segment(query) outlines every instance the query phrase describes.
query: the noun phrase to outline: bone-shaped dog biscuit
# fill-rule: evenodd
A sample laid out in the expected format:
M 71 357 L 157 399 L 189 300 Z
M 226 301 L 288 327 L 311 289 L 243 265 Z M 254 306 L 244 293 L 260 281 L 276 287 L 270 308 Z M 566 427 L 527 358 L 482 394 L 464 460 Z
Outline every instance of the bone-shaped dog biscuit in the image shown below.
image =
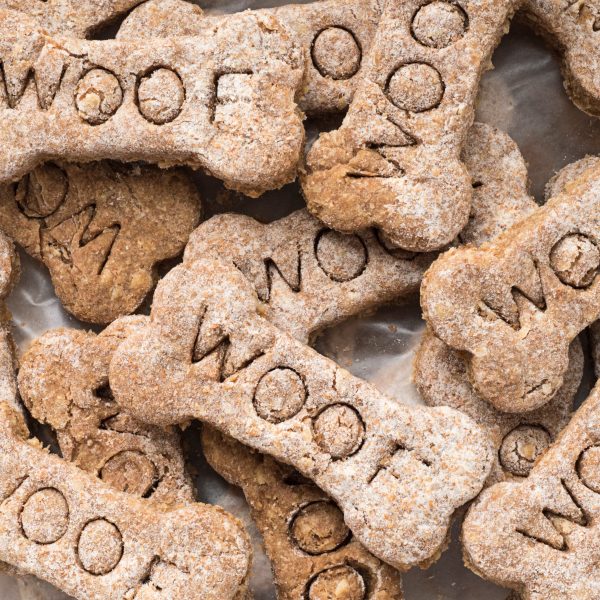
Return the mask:
M 443 544 L 453 512 L 480 490 L 492 464 L 489 440 L 469 418 L 448 408 L 431 409 L 404 407 L 383 397 L 376 390 L 280 330 L 259 315 L 260 304 L 245 276 L 228 263 L 209 256 L 174 268 L 160 283 L 155 293 L 150 323 L 142 333 L 129 336 L 114 353 L 109 374 L 114 397 L 127 413 L 143 421 L 164 425 L 196 418 L 209 423 L 243 443 L 291 465 L 310 478 L 339 504 L 346 522 L 361 543 L 375 555 L 400 569 L 432 560 Z
M 329 229 L 305 210 L 299 210 L 286 217 L 266 225 L 246 216 L 231 214 L 217 215 L 199 226 L 190 237 L 184 256 L 186 262 L 196 260 L 209 253 L 232 262 L 251 283 L 262 303 L 261 311 L 269 321 L 303 341 L 308 341 L 310 337 L 321 330 L 354 315 L 364 313 L 386 302 L 390 302 L 418 291 L 421 279 L 432 258 L 426 255 L 416 255 L 390 248 L 371 230 L 355 235 L 344 235 Z
M 600 581 L 597 576 L 597 565 L 600 558 L 600 535 L 598 529 L 598 517 L 600 513 L 600 489 L 598 464 L 600 433 L 599 413 L 600 405 L 600 388 L 596 387 L 551 448 L 535 465 L 528 479 L 520 483 L 500 483 L 485 491 L 467 514 L 462 535 L 466 564 L 478 574 L 497 583 L 518 590 L 524 600 L 594 600 L 600 596 Z
M 199 198 L 193 183 L 183 171 L 177 170 L 161 172 L 155 169 L 117 169 L 106 162 L 90 165 L 58 164 L 49 163 L 35 169 L 15 186 L 9 185 L 0 186 L 0 227 L 24 248 L 28 253 L 48 266 L 56 292 L 66 309 L 81 320 L 96 323 L 108 323 L 120 316 L 131 313 L 141 304 L 158 279 L 157 264 L 180 253 L 200 216 Z
M 262 535 L 273 569 L 279 600 L 296 600 L 300 598 L 375 598 L 379 600 L 401 600 L 403 596 L 399 573 L 370 554 L 353 537 L 343 519 L 342 513 L 325 494 L 289 467 L 279 464 L 269 457 L 251 451 L 232 439 L 205 425 L 202 432 L 202 448 L 209 463 L 231 483 L 241 487 L 251 508 L 253 519 Z
M 62 456 L 84 470 L 98 476 L 106 482 L 122 491 L 170 504 L 190 503 L 194 498 L 193 487 L 186 471 L 179 438 L 176 433 L 138 423 L 120 411 L 112 397 L 108 375 L 110 360 L 117 346 L 129 335 L 144 328 L 147 317 L 125 317 L 115 322 L 98 335 L 77 330 L 61 329 L 48 332 L 34 341 L 22 358 L 19 374 L 19 390 L 25 404 L 37 420 L 49 424 L 56 432 Z
M 328 0 L 306 4 L 293 4 L 276 8 L 253 11 L 259 17 L 273 16 L 293 33 L 295 39 L 304 50 L 304 80 L 297 97 L 298 107 L 310 114 L 345 110 L 348 106 L 362 73 L 363 60 L 371 45 L 382 10 L 383 0 Z M 215 25 L 231 16 L 205 16 L 198 7 L 183 0 L 150 0 L 139 7 L 130 14 L 119 29 L 118 38 L 186 36 L 200 34 L 208 24 Z
M 491 53 L 499 41 L 516 6 L 512 0 L 455 3 L 439 1 L 424 4 L 416 0 L 407 2 L 396 0 L 387 3 L 364 68 L 364 73 L 341 129 L 322 135 L 307 155 L 307 171 L 302 183 L 309 210 L 333 228 L 348 232 L 371 226 L 381 228 L 393 243 L 408 250 L 425 251 L 440 248 L 452 241 L 467 222 L 471 202 L 470 181 L 460 153 L 474 115 L 474 103 L 481 74 L 488 65 Z
M 37 0 L 0 0 L 0 7 L 15 10 L 26 13 L 37 19 L 43 26 L 45 30 L 52 34 L 67 34 L 81 38 L 86 38 L 98 28 L 130 10 L 143 0 L 45 0 L 41 2 Z
M 22 418 L 5 402 L 0 402 L 0 498 L 0 559 L 16 567 L 20 572 L 32 574 L 47 581 L 67 593 L 81 600 L 184 598 L 204 598 L 214 600 L 243 598 L 246 591 L 250 552 L 249 541 L 239 522 L 217 507 L 197 504 L 170 510 L 164 506 L 114 490 L 71 464 L 49 454 L 35 443 L 28 441 Z
M 600 264 L 598 245 L 600 223 L 599 210 L 600 172 L 597 166 L 587 170 L 562 193 L 480 249 L 468 248 L 452 250 L 436 261 L 424 278 L 421 299 L 425 317 L 435 334 L 452 347 L 465 353 L 469 377 L 477 392 L 499 409 L 508 412 L 525 412 L 538 408 L 550 400 L 561 386 L 568 363 L 568 347 L 579 332 L 597 319 L 600 313 L 600 289 L 597 274 Z
M 4 84 L 0 89 L 0 113 L 4 124 L 1 137 L 0 181 L 16 180 L 43 160 L 58 159 L 85 161 L 107 158 L 129 161 L 144 160 L 164 164 L 186 164 L 205 169 L 233 188 L 254 196 L 293 180 L 304 137 L 301 116 L 293 99 L 304 69 L 301 50 L 274 17 L 239 14 L 223 21 L 219 26 L 207 28 L 202 35 L 188 38 L 87 41 L 58 37 L 50 38 L 22 13 L 0 10 L 0 58 L 2 62 Z
M 571 346 L 570 364 L 562 387 L 551 401 L 538 410 L 518 415 L 498 411 L 478 395 L 469 382 L 464 362 L 458 353 L 440 340 L 428 329 L 424 334 L 413 364 L 413 379 L 422 399 L 430 406 L 451 406 L 464 412 L 489 430 L 498 452 L 491 479 L 492 483 L 507 476 L 527 476 L 535 460 L 548 446 L 569 420 L 575 396 L 583 375 L 583 355 L 580 343 L 576 341 Z M 472 210 L 468 226 L 459 234 L 462 242 L 478 245 L 491 239 L 534 211 L 538 206 L 528 193 L 526 164 L 517 146 L 509 136 L 487 125 L 475 124 L 471 129 L 462 157 L 472 176 L 474 189 Z

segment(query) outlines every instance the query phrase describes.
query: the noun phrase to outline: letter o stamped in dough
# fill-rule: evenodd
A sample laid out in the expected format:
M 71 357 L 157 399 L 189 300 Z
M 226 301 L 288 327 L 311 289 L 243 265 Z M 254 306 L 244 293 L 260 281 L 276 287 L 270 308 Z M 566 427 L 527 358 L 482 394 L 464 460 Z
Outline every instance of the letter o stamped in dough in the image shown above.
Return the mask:
M 54 488 L 45 488 L 35 492 L 28 498 L 23 507 L 20 516 L 22 531 L 28 539 L 38 544 L 51 544 L 61 539 L 66 532 L 69 524 L 69 507 L 64 495 L 58 490 Z

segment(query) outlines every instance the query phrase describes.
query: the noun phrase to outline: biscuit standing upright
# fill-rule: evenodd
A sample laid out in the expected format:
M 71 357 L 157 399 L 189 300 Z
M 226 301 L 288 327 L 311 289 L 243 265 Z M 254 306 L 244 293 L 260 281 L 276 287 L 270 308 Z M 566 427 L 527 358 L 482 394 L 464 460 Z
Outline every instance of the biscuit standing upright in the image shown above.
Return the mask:
M 460 4 L 439 0 L 424 4 L 417 0 L 389 0 L 386 5 L 376 36 L 366 59 L 364 74 L 341 128 L 331 133 L 323 133 L 308 153 L 302 184 L 309 210 L 333 228 L 347 232 L 357 231 L 372 226 L 379 227 L 393 243 L 402 248 L 417 251 L 439 249 L 454 239 L 467 222 L 471 200 L 471 183 L 460 153 L 474 117 L 474 107 L 480 76 L 490 64 L 491 54 L 505 32 L 517 4 L 514 0 L 465 1 Z
M 0 88 L 0 115 L 4 122 L 0 137 L 0 182 L 15 181 L 42 161 L 52 159 L 87 161 L 109 158 L 124 161 L 143 160 L 166 165 L 185 164 L 208 171 L 231 188 L 255 196 L 293 180 L 304 139 L 301 114 L 295 102 L 295 94 L 302 80 L 304 69 L 303 55 L 290 32 L 272 16 L 234 15 L 193 38 L 86 41 L 59 36 L 49 37 L 34 19 L 16 11 L 0 10 L 0 60 L 3 66 L 3 84 Z

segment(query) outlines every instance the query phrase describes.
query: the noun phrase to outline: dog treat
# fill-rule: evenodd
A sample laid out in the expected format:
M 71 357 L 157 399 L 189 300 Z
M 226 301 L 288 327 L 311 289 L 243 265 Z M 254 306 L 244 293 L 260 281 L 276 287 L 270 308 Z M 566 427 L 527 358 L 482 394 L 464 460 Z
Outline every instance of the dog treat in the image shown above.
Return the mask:
M 587 400 L 578 411 L 554 444 L 537 462 L 528 478 L 521 483 L 511 482 L 500 483 L 485 491 L 467 514 L 462 535 L 466 564 L 479 575 L 520 592 L 524 600 L 594 600 L 600 596 L 600 581 L 597 576 L 598 549 L 600 545 L 598 525 L 600 484 L 598 478 L 600 389 L 597 385 Z
M 0 432 L 1 460 L 0 491 L 2 502 L 0 509 L 0 559 L 17 568 L 20 572 L 35 575 L 76 598 L 83 600 L 179 598 L 240 599 L 245 597 L 250 559 L 250 543 L 239 521 L 217 507 L 199 504 L 169 510 L 166 506 L 116 491 L 68 462 L 49 454 L 34 441 L 27 439 L 27 431 L 20 415 L 5 402 L 0 402 Z
M 279 464 L 271 458 L 252 451 L 230 438 L 205 425 L 202 434 L 202 446 L 208 462 L 231 483 L 241 487 L 252 511 L 252 516 L 263 537 L 267 553 L 272 563 L 279 600 L 346 598 L 350 600 L 369 598 L 380 600 L 399 600 L 403 598 L 400 575 L 396 570 L 377 559 L 362 547 L 352 535 L 344 521 L 341 511 L 325 494 L 289 467 Z
M 294 38 L 304 50 L 305 74 L 297 99 L 300 108 L 310 114 L 341 111 L 347 108 L 362 73 L 363 58 L 371 45 L 382 12 L 383 0 L 328 0 L 308 4 L 290 5 L 277 8 L 259 10 L 252 13 L 263 18 L 273 17 L 294 33 Z M 155 37 L 167 37 L 199 35 L 208 24 L 217 25 L 231 16 L 205 16 L 200 8 L 183 0 L 150 0 L 133 11 L 126 19 L 119 30 L 118 38 Z
M 260 317 L 260 303 L 247 279 L 231 263 L 208 256 L 175 268 L 157 285 L 149 326 L 127 338 L 114 353 L 110 368 L 110 380 L 115 399 L 125 411 L 142 421 L 163 425 L 197 419 L 204 421 L 245 444 L 293 466 L 319 486 L 339 504 L 347 524 L 362 544 L 379 558 L 401 569 L 430 562 L 443 547 L 453 511 L 477 494 L 488 475 L 492 460 L 490 441 L 477 425 L 459 412 L 446 408 L 405 407 L 382 396 L 379 392 Z
M 489 484 L 510 476 L 526 477 L 537 459 L 569 421 L 575 397 L 583 375 L 583 354 L 581 345 L 576 339 L 571 346 L 570 362 L 564 383 L 552 400 L 539 409 L 523 414 L 502 413 L 479 397 L 469 382 L 464 363 L 456 351 L 450 348 L 427 328 L 415 358 L 413 375 L 414 381 L 421 397 L 428 406 L 449 406 L 460 410 L 488 429 L 497 450 L 496 460 Z
M 466 413 L 483 426 L 488 428 L 498 452 L 490 483 L 508 476 L 524 477 L 528 474 L 535 460 L 547 447 L 569 420 L 573 406 L 573 402 L 583 374 L 583 355 L 580 343 L 576 341 L 571 346 L 570 365 L 565 377 L 565 382 L 554 398 L 540 409 L 520 415 L 500 412 L 482 399 L 469 383 L 464 362 L 458 353 L 436 337 L 429 329 L 426 329 L 414 362 L 413 378 L 422 399 L 429 406 L 450 406 Z M 528 193 L 526 164 L 517 146 L 508 135 L 487 125 L 475 124 L 471 129 L 463 154 L 463 159 L 473 179 L 474 192 L 470 223 L 460 235 L 461 241 L 478 245 L 493 238 L 513 224 L 533 212 L 538 206 Z
M 582 110 L 595 116 L 600 116 L 600 83 L 598 76 L 599 60 L 596 33 L 600 27 L 600 11 L 598 5 L 592 2 L 569 0 L 523 0 L 521 14 L 546 40 L 560 51 L 562 58 L 562 69 L 565 89 L 573 102 Z
M 586 171 L 563 192 L 491 242 L 479 248 L 463 248 L 452 250 L 436 261 L 425 275 L 421 298 L 425 318 L 437 336 L 453 348 L 465 354 L 469 378 L 478 394 L 504 412 L 527 412 L 542 406 L 552 398 L 563 384 L 568 364 L 568 347 L 579 332 L 596 320 L 600 313 L 600 287 L 596 275 L 600 266 L 600 252 L 597 247 L 600 222 L 600 166 L 594 166 Z
M 24 12 L 36 18 L 43 26 L 45 30 L 52 34 L 63 33 L 76 37 L 85 38 L 92 34 L 96 29 L 125 13 L 143 0 L 0 0 L 0 7 Z
M 92 473 L 119 490 L 170 504 L 190 503 L 194 500 L 193 486 L 186 472 L 179 438 L 176 433 L 136 422 L 120 410 L 112 397 L 108 375 L 110 360 L 117 346 L 129 335 L 143 329 L 147 322 L 147 317 L 124 317 L 113 323 L 99 335 L 71 329 L 59 329 L 48 332 L 34 342 L 22 358 L 19 374 L 19 390 L 24 401 L 34 418 L 51 426 L 56 432 L 62 456 L 84 470 Z
M 426 4 L 416 0 L 404 1 L 388 1 L 369 54 L 365 59 L 364 73 L 344 122 L 338 131 L 322 134 L 307 156 L 307 165 L 302 184 L 309 210 L 333 228 L 347 233 L 373 226 L 380 228 L 392 243 L 408 250 L 425 251 L 441 248 L 454 239 L 467 222 L 471 199 L 471 181 L 459 155 L 474 117 L 474 104 L 481 73 L 489 66 L 492 52 L 505 32 L 517 3 L 512 0 L 468 0 L 460 5 L 439 0 Z
M 305 70 L 301 50 L 288 30 L 273 17 L 241 14 L 231 16 L 215 27 L 206 27 L 201 35 L 187 38 L 86 41 L 63 37 L 49 38 L 34 20 L 19 12 L 0 10 L 0 59 L 3 65 L 4 86 L 0 86 L 0 115 L 3 121 L 0 138 L 0 181 L 15 181 L 44 160 L 60 159 L 83 162 L 107 158 L 129 161 L 145 160 L 163 165 L 183 164 L 200 167 L 223 180 L 228 187 L 256 196 L 294 179 L 304 137 L 301 114 L 293 100 Z
M 55 290 L 66 309 L 81 320 L 103 324 L 136 310 L 158 279 L 156 265 L 181 253 L 200 216 L 200 202 L 194 184 L 183 170 L 163 171 L 145 168 L 117 168 L 107 163 L 83 165 L 48 163 L 37 168 L 17 184 L 0 186 L 0 227 L 32 256 L 42 261 L 49 268 Z
M 413 254 L 389 248 L 372 230 L 354 235 L 345 235 L 329 229 L 305 210 L 299 210 L 286 217 L 268 224 L 263 224 L 247 216 L 232 214 L 217 215 L 199 226 L 191 236 L 184 255 L 184 260 L 189 262 L 210 254 L 229 260 L 239 269 L 252 285 L 261 303 L 261 312 L 271 322 L 305 343 L 321 330 L 354 315 L 364 313 L 380 305 L 417 292 L 424 272 L 431 262 L 433 256 Z

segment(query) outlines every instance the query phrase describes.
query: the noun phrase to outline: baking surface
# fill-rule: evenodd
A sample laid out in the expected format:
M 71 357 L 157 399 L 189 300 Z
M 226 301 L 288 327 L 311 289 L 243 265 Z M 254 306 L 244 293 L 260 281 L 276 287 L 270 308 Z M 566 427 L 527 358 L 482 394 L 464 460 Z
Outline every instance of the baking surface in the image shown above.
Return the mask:
M 588 154 L 600 153 L 600 121 L 581 113 L 570 102 L 563 89 L 556 56 L 537 38 L 521 25 L 515 24 L 494 55 L 495 70 L 485 74 L 478 104 L 478 119 L 503 129 L 515 139 L 529 165 L 533 195 L 542 202 L 545 183 L 561 167 Z M 317 348 L 357 375 L 367 379 L 400 402 L 420 402 L 410 382 L 411 360 L 423 326 L 418 307 L 418 298 L 402 306 L 383 308 L 371 317 L 351 320 L 325 333 L 318 341 Z M 427 571 L 413 570 L 404 576 L 406 600 L 505 600 L 507 592 L 481 580 L 463 567 L 458 539 L 459 527 L 454 526 L 452 545 L 438 563 Z M 22 278 L 8 302 L 15 321 L 15 337 L 22 351 L 29 341 L 48 329 L 59 326 L 86 327 L 65 314 L 53 293 L 46 270 L 22 254 Z M 275 598 L 268 564 L 240 493 L 211 471 L 199 454 L 198 427 L 192 427 L 185 435 L 186 448 L 196 474 L 199 500 L 217 503 L 246 521 L 255 541 L 253 588 L 256 600 L 271 600 Z M 247 200 L 223 190 L 220 184 L 201 175 L 196 177 L 208 214 L 232 210 L 245 212 L 263 220 L 278 218 L 303 204 L 296 184 L 268 194 L 258 200 Z M 0 576 L 0 597 L 4 600 L 63 600 L 67 597 L 31 579 L 19 584 L 7 576 Z M 198 4 L 211 11 L 232 11 L 285 4 L 272 0 L 207 0 Z

